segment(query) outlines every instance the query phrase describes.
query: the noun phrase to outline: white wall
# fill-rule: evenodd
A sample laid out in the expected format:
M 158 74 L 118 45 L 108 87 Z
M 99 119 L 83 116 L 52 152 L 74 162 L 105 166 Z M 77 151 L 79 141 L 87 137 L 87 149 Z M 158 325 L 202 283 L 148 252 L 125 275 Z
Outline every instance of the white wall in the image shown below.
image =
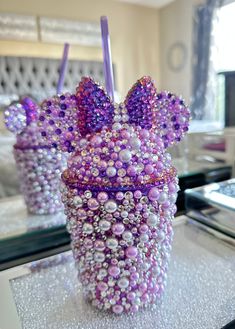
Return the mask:
M 192 66 L 193 28 L 193 10 L 195 5 L 203 2 L 203 0 L 177 0 L 160 10 L 160 52 L 161 74 L 161 85 L 163 89 L 169 90 L 181 95 L 189 102 L 191 95 L 192 71 Z M 170 69 L 167 63 L 167 53 L 171 45 L 176 42 L 182 42 L 185 44 L 187 52 L 187 56 L 184 68 L 180 72 L 175 72 Z

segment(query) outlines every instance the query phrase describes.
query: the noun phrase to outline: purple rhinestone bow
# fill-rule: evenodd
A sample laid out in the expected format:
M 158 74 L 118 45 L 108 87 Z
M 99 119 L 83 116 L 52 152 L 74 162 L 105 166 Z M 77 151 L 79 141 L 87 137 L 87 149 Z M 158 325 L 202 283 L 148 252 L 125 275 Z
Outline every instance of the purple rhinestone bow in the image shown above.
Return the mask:
M 39 126 L 42 136 L 46 138 L 56 147 L 63 151 L 74 152 L 83 136 L 101 131 L 103 127 L 111 128 L 114 122 L 113 121 L 115 106 L 103 88 L 90 77 L 83 77 L 80 82 L 76 90 L 76 95 L 64 94 L 66 95 L 57 96 L 43 102 L 41 108 L 41 114 L 39 118 Z M 124 103 L 128 114 L 128 123 L 143 128 L 157 130 L 158 134 L 162 136 L 165 147 L 172 145 L 180 140 L 184 134 L 188 129 L 190 113 L 182 98 L 167 92 L 157 93 L 153 80 L 149 76 L 144 76 L 135 83 L 128 93 Z

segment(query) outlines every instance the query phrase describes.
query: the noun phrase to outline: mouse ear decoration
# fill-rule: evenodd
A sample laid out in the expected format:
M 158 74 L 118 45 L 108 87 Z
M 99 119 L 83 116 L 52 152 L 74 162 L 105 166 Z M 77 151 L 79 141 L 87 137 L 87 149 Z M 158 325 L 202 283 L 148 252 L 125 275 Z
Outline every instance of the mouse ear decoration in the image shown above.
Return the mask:
M 112 125 L 114 113 L 114 106 L 111 100 L 102 87 L 91 78 L 89 77 L 83 77 L 77 88 L 76 92 L 78 109 L 79 113 L 79 119 L 78 124 L 80 132 L 83 136 L 90 133 L 94 133 L 100 131 L 104 126 L 111 127 Z
M 80 135 L 78 127 L 78 116 L 77 101 L 76 96 L 68 93 L 59 96 L 55 96 L 49 99 L 44 100 L 41 105 L 41 109 L 40 114 L 38 120 L 38 126 L 42 136 L 45 142 L 61 151 L 66 152 L 73 152 L 77 144 L 77 140 L 79 139 Z
M 180 142 L 183 137 L 188 130 L 189 125 L 190 113 L 189 109 L 185 104 L 183 99 L 173 94 L 164 91 L 158 94 L 156 98 L 156 106 L 154 110 L 154 116 L 153 120 L 154 124 L 154 128 L 160 133 L 163 139 L 166 148 L 173 145 L 178 142 Z
M 7 129 L 16 134 L 18 134 L 22 133 L 27 126 L 32 122 L 37 120 L 38 115 L 39 111 L 39 106 L 32 99 L 28 97 L 23 97 L 20 101 L 11 103 L 5 110 L 4 112 L 5 122 Z
M 152 126 L 153 113 L 153 109 L 156 105 L 155 106 L 156 100 L 156 94 L 157 96 L 156 88 L 153 81 L 150 77 L 146 76 L 138 80 L 129 91 L 125 101 L 125 106 L 128 112 L 129 118 L 129 123 L 134 124 L 143 128 L 150 129 Z

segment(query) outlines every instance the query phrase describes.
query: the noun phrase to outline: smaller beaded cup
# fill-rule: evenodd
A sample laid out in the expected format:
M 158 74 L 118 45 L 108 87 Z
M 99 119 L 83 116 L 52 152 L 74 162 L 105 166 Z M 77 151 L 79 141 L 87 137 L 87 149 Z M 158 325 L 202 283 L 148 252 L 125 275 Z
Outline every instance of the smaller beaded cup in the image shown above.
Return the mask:
M 5 123 L 7 128 L 16 135 L 16 143 L 13 151 L 20 181 L 20 187 L 26 203 L 28 211 L 35 214 L 51 214 L 63 210 L 63 205 L 61 201 L 59 190 L 61 172 L 66 168 L 66 156 L 57 151 L 55 148 L 45 143 L 38 129 L 36 122 L 39 118 L 39 107 L 30 97 L 23 97 L 20 102 L 12 103 L 5 111 Z
M 43 105 L 43 121 L 39 124 L 42 135 L 49 140 L 55 140 L 58 147 L 63 150 L 72 151 L 72 155 L 68 160 L 68 168 L 62 173 L 62 197 L 67 217 L 67 228 L 71 236 L 74 258 L 77 265 L 79 278 L 82 284 L 85 297 L 95 306 L 104 310 L 111 310 L 117 314 L 135 312 L 160 298 L 165 288 L 168 264 L 173 235 L 172 220 L 176 210 L 175 202 L 177 197 L 178 181 L 170 156 L 166 151 L 167 147 L 181 140 L 188 127 L 190 113 L 183 100 L 168 92 L 157 93 L 151 77 L 143 77 L 130 89 L 124 104 L 113 104 L 103 89 L 90 78 L 83 78 L 77 89 L 76 96 L 77 102 L 75 108 L 65 108 L 63 116 L 67 118 L 64 122 L 61 118 L 61 100 L 57 100 L 57 104 Z M 49 120 L 54 120 L 56 126 L 60 126 L 60 135 L 64 138 L 58 138 L 57 127 L 50 128 Z M 46 115 L 51 106 L 54 110 L 48 116 Z M 72 133 L 68 135 L 69 127 Z

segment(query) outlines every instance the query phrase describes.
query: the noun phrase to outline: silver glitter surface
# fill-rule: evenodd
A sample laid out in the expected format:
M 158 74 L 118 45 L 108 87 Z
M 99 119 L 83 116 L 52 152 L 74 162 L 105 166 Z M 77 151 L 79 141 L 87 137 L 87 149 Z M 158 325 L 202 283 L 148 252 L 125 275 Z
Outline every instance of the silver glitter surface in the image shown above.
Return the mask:
M 51 215 L 34 215 L 28 213 L 22 196 L 16 196 L 14 197 L 5 198 L 0 201 L 0 239 L 3 239 L 19 235 L 28 233 L 32 231 L 49 228 L 54 226 L 58 226 L 65 225 L 66 221 L 66 218 L 63 212 Z
M 11 285 L 13 294 L 21 322 L 24 329 L 117 329 L 179 329 L 184 328 L 191 329 L 211 329 L 220 328 L 235 317 L 235 256 L 234 249 L 190 224 L 175 227 L 174 243 L 168 278 L 168 284 L 163 298 L 155 305 L 134 315 L 124 315 L 118 316 L 96 310 L 83 300 L 81 286 L 77 280 L 73 261 L 70 252 L 65 253 L 30 265 L 32 272 L 28 275 L 13 279 Z

